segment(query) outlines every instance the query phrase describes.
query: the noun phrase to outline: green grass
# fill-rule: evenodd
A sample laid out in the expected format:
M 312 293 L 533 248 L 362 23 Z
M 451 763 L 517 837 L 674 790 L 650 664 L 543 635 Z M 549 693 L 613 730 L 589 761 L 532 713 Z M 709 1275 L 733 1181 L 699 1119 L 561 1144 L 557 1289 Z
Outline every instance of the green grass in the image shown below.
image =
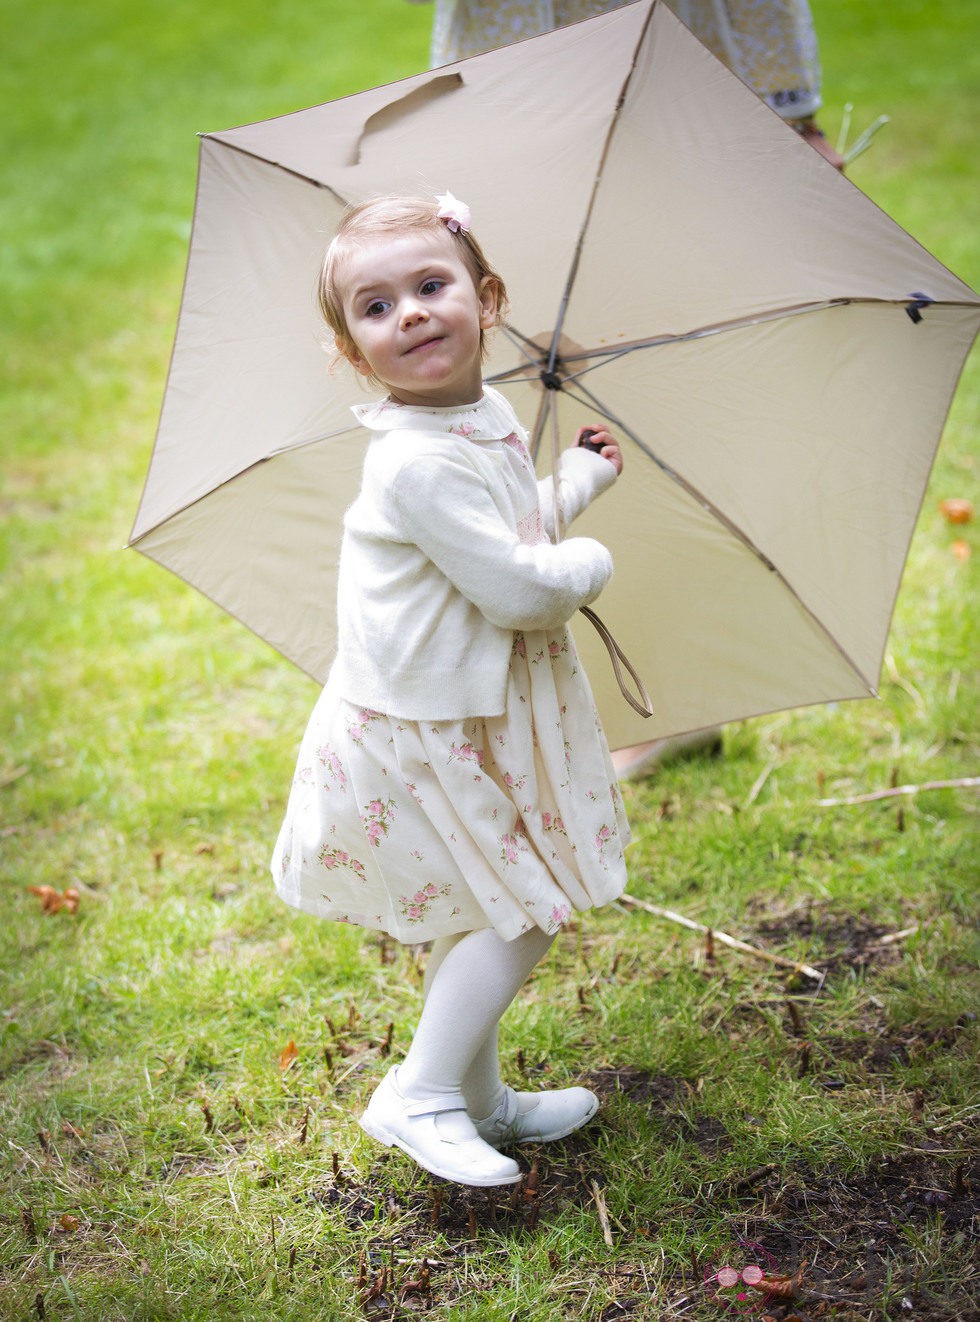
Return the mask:
M 0 158 L 2 435 L 0 849 L 4 924 L 0 947 L 0 1316 L 69 1319 L 347 1319 L 427 1315 L 484 1321 L 718 1316 L 701 1278 L 728 1245 L 755 1240 L 789 1273 L 806 1259 L 803 1308 L 842 1317 L 968 1317 L 976 1285 L 968 1237 L 980 1176 L 977 1094 L 976 796 L 953 789 L 862 805 L 820 808 L 818 798 L 977 774 L 977 525 L 960 530 L 975 554 L 961 562 L 937 506 L 943 496 L 975 496 L 980 377 L 974 358 L 955 399 L 896 612 L 880 702 L 784 714 L 728 728 L 723 757 L 679 761 L 627 791 L 637 839 L 631 854 L 631 893 L 825 973 L 821 986 L 736 952 L 644 911 L 614 907 L 585 917 L 566 934 L 504 1025 L 503 1052 L 511 1080 L 591 1080 L 605 1099 L 600 1121 L 572 1141 L 538 1152 L 538 1193 L 517 1203 L 446 1192 L 363 1137 L 353 1120 L 392 1054 L 405 1050 L 418 1009 L 422 953 L 286 911 L 272 893 L 266 865 L 313 688 L 250 635 L 148 562 L 122 551 L 149 455 L 178 303 L 194 185 L 195 133 L 293 109 L 424 68 L 431 9 L 392 0 L 363 3 L 141 7 L 130 0 L 35 7 L 15 0 L 5 10 L 1 78 L 7 149 Z M 858 130 L 882 111 L 893 118 L 851 177 L 965 280 L 980 281 L 976 190 L 978 21 L 968 0 L 817 6 L 831 137 L 849 99 Z M 42 915 L 32 884 L 79 890 L 79 912 Z M 404 1288 L 428 1263 L 432 1293 Z M 279 1056 L 291 1040 L 300 1054 L 285 1072 Z

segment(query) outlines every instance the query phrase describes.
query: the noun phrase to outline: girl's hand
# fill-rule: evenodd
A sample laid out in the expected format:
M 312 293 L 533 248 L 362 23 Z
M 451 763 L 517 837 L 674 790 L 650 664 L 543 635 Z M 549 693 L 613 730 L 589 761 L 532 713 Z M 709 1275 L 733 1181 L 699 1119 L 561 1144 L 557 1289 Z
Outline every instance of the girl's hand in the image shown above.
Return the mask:
M 579 428 L 576 440 L 576 445 L 583 444 L 582 433 L 588 431 L 588 447 L 614 465 L 617 475 L 621 474 L 623 467 L 623 456 L 618 442 L 604 427 L 588 428 Z

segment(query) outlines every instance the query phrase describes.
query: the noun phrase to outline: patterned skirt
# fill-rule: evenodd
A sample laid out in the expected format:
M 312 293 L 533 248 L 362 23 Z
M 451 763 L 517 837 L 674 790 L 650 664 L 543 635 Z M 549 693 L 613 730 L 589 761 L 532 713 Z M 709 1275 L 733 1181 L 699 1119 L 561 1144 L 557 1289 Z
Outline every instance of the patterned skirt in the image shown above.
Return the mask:
M 271 863 L 275 885 L 284 902 L 323 917 L 379 930 L 409 944 L 490 926 L 508 941 L 535 926 L 554 933 L 575 911 L 606 903 L 626 889 L 624 850 L 630 836 L 618 785 L 590 689 L 569 631 L 515 633 L 504 715 L 448 721 L 406 721 L 352 705 L 326 685 L 314 710 L 302 742 L 285 818 Z

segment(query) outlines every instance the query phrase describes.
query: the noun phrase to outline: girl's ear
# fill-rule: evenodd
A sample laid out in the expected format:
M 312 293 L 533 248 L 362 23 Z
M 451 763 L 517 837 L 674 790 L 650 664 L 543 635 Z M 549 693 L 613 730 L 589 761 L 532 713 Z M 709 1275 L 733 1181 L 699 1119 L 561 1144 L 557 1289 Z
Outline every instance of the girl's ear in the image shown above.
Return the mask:
M 492 276 L 484 276 L 477 289 L 480 308 L 480 329 L 487 330 L 493 328 L 498 322 L 499 287 L 497 279 Z
M 372 375 L 372 370 L 367 361 L 359 351 L 355 343 L 346 337 L 336 337 L 336 347 L 339 354 L 360 374 L 366 376 Z

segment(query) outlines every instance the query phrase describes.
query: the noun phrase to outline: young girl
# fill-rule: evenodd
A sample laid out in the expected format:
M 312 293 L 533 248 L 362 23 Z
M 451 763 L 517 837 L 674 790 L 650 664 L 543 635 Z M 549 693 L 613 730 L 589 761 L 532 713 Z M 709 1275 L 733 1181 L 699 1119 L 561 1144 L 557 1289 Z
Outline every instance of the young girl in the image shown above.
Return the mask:
M 520 1180 L 518 1164 L 497 1150 L 505 1141 L 542 1142 L 566 1136 L 593 1116 L 598 1100 L 584 1088 L 517 1094 L 500 1081 L 497 1023 L 572 912 L 608 902 L 626 887 L 623 847 L 630 837 L 609 752 L 565 621 L 597 596 L 613 572 L 608 550 L 587 537 L 551 541 L 551 478 L 538 487 L 522 429 L 505 398 L 481 382 L 484 334 L 502 320 L 507 293 L 470 232 L 468 209 L 448 195 L 434 201 L 386 197 L 349 210 L 327 252 L 320 279 L 320 305 L 342 356 L 387 395 L 353 411 L 371 435 L 359 496 L 347 512 L 338 578 L 338 654 L 306 732 L 272 868 L 284 901 L 321 916 L 381 930 L 404 942 L 435 942 L 427 964 L 423 1013 L 406 1057 L 378 1086 L 360 1123 L 368 1135 L 403 1150 L 432 1174 L 468 1185 L 502 1185 Z M 623 466 L 619 447 L 607 431 L 598 429 L 600 453 L 573 447 L 561 456 L 559 495 L 565 525 L 614 481 Z

